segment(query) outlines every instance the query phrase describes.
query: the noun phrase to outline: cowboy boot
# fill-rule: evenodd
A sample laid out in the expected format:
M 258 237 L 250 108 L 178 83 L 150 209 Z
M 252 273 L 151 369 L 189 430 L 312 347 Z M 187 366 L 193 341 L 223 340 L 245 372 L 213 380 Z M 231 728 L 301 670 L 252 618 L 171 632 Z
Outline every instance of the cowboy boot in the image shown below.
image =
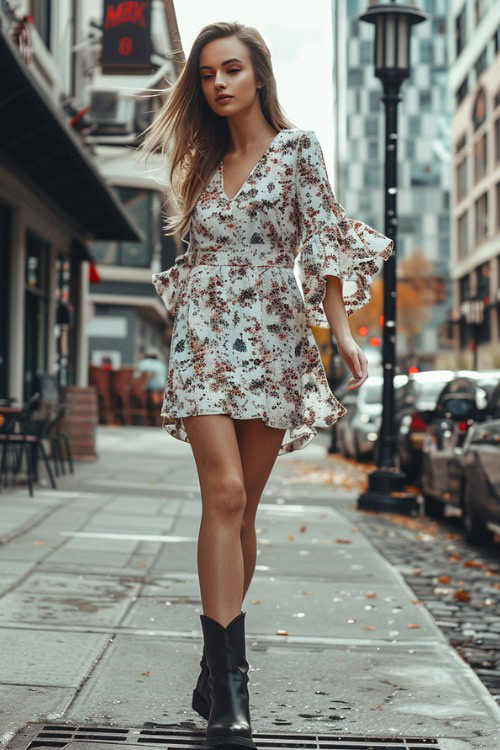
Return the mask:
M 211 704 L 209 678 L 209 671 L 206 659 L 206 651 L 204 646 L 201 662 L 200 660 L 201 671 L 196 686 L 193 691 L 192 702 L 192 708 L 208 721 L 209 717 Z
M 225 627 L 205 614 L 200 615 L 209 672 L 209 680 L 211 705 L 204 747 L 217 747 L 221 745 L 240 745 L 258 750 L 253 740 L 250 721 L 248 683 L 248 675 L 249 665 L 246 659 L 245 646 L 245 612 L 241 612 Z
M 210 712 L 211 703 L 209 679 L 209 671 L 206 659 L 206 651 L 204 645 L 200 665 L 201 669 L 196 686 L 193 691 L 192 700 L 192 707 L 197 713 L 208 721 Z

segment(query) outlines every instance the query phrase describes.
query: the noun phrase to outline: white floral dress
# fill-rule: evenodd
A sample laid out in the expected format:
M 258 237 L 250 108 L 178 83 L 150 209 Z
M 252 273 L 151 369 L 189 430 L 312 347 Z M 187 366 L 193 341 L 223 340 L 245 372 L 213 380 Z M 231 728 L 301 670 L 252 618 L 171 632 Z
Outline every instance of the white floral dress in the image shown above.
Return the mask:
M 347 316 L 365 305 L 370 299 L 369 284 L 378 269 L 376 258 L 389 259 L 394 241 L 358 220 L 347 218 L 344 208 L 336 201 L 328 178 L 322 150 L 314 132 L 293 128 L 279 131 L 231 201 L 223 190 L 222 160 L 192 210 L 188 250 L 166 271 L 153 275 L 153 282 L 174 320 L 167 377 L 161 414 L 164 428 L 174 437 L 189 443 L 182 418 L 191 415 L 226 414 L 238 419 L 259 418 L 272 427 L 286 428 L 278 456 L 303 448 L 316 436 L 318 427 L 330 427 L 347 411 L 330 390 L 320 354 L 310 326 L 329 327 L 322 304 L 328 275 L 356 282 L 355 292 L 347 295 L 345 282 L 343 294 Z M 299 285 L 293 272 L 297 260 Z

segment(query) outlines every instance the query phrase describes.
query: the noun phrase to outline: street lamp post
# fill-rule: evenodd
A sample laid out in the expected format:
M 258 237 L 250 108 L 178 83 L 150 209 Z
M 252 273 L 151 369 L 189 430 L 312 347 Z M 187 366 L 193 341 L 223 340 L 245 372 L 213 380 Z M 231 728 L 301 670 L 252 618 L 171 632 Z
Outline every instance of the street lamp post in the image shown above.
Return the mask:
M 396 290 L 397 218 L 396 204 L 397 192 L 397 106 L 401 99 L 399 91 L 403 81 L 410 73 L 410 27 L 425 20 L 429 17 L 413 5 L 392 4 L 372 5 L 359 19 L 375 25 L 374 61 L 375 75 L 382 81 L 384 92 L 382 99 L 385 109 L 385 234 L 394 240 L 393 254 L 384 264 L 383 352 L 383 408 L 377 459 L 377 469 L 368 475 L 368 491 L 361 494 L 358 499 L 358 509 L 406 513 L 418 510 L 417 497 L 405 490 L 406 475 L 395 464 L 395 418 L 394 379 L 396 360 Z

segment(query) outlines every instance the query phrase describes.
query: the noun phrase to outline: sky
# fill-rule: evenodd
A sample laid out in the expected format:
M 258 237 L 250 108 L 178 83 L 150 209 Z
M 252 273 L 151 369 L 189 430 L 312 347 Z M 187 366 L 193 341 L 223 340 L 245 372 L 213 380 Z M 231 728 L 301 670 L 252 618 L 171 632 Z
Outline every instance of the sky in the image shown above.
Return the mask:
M 256 28 L 260 32 L 270 51 L 280 104 L 287 118 L 297 127 L 304 130 L 314 130 L 323 149 L 330 178 L 333 184 L 332 160 L 333 156 L 332 39 L 331 0 L 282 0 L 175 0 L 174 5 L 184 53 L 187 59 L 194 40 L 201 28 L 211 23 L 223 21 L 237 21 Z

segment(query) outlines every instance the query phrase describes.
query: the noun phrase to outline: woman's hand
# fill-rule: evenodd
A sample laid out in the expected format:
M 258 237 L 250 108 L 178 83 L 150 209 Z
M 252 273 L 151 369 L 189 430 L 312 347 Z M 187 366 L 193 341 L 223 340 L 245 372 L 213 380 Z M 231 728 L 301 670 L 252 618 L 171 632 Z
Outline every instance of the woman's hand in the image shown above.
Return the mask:
M 368 376 L 368 362 L 366 356 L 350 334 L 336 341 L 339 354 L 353 375 L 348 384 L 348 389 L 353 390 L 360 387 L 364 383 Z

